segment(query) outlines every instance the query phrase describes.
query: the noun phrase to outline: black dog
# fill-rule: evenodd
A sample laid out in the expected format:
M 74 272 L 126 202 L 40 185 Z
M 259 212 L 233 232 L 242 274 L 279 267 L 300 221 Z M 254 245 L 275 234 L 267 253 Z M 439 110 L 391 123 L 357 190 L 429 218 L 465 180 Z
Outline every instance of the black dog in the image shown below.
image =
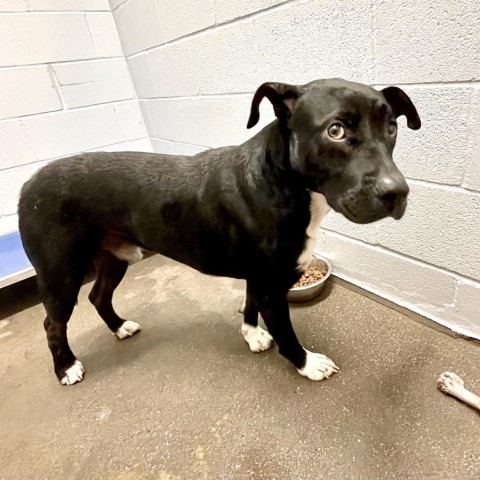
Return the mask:
M 307 351 L 300 345 L 291 324 L 286 294 L 310 259 L 320 221 L 330 207 L 355 223 L 369 223 L 388 216 L 400 219 L 405 211 L 408 186 L 392 159 L 397 133 L 396 116 L 405 115 L 411 129 L 420 129 L 420 119 L 409 97 L 400 88 L 390 87 L 377 91 L 367 86 L 340 80 L 318 80 L 303 86 L 269 83 L 263 84 L 254 95 L 247 128 L 258 123 L 260 102 L 266 96 L 273 105 L 277 119 L 241 146 L 214 149 L 189 157 L 132 152 L 83 154 L 53 162 L 42 169 L 24 185 L 19 202 L 19 224 L 24 248 L 37 273 L 38 284 L 47 313 L 44 323 L 57 377 L 62 384 L 70 385 L 82 380 L 84 369 L 69 347 L 66 330 L 85 273 L 93 263 L 96 267 L 97 277 L 89 298 L 108 327 L 121 339 L 132 335 L 140 329 L 139 324 L 121 319 L 112 308 L 112 295 L 127 270 L 128 264 L 142 257 L 142 249 L 158 252 L 208 274 L 246 279 L 247 291 L 242 332 L 251 350 L 257 352 L 271 348 L 274 339 L 281 354 L 291 361 L 301 374 L 313 380 L 321 380 L 338 370 L 335 364 L 325 356 Z M 260 311 L 270 334 L 257 325 Z

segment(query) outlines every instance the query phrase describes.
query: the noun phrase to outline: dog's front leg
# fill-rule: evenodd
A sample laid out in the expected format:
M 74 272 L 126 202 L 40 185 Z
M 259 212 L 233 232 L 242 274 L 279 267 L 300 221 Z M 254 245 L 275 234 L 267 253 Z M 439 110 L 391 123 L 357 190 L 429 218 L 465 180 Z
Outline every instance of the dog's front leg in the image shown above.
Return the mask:
M 241 332 L 251 351 L 257 353 L 270 349 L 273 345 L 273 339 L 269 332 L 265 330 L 258 325 L 258 306 L 257 306 L 254 293 L 249 282 L 247 282 L 246 296 L 241 311 L 244 317 Z
M 297 338 L 291 323 L 286 293 L 282 291 L 277 292 L 259 293 L 255 294 L 256 303 L 268 329 L 279 348 L 279 352 L 294 364 L 300 374 L 312 380 L 317 381 L 323 380 L 339 370 L 333 361 L 324 355 L 308 351 L 301 346 Z

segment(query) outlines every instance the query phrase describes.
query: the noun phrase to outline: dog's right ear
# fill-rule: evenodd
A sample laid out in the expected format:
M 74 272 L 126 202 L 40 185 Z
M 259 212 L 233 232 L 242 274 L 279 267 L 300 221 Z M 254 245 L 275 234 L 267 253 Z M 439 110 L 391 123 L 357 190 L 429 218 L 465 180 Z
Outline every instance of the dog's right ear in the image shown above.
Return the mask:
M 298 99 L 303 93 L 299 87 L 293 85 L 270 82 L 261 85 L 257 90 L 252 100 L 250 116 L 247 125 L 247 129 L 251 128 L 257 124 L 260 117 L 259 106 L 264 97 L 267 97 L 274 107 L 274 112 L 277 118 L 284 121 L 288 120 L 294 111 Z
M 387 101 L 390 105 L 396 118 L 404 114 L 407 119 L 407 125 L 410 129 L 417 130 L 421 128 L 421 121 L 417 111 L 412 101 L 404 91 L 397 87 L 387 87 L 381 91 Z

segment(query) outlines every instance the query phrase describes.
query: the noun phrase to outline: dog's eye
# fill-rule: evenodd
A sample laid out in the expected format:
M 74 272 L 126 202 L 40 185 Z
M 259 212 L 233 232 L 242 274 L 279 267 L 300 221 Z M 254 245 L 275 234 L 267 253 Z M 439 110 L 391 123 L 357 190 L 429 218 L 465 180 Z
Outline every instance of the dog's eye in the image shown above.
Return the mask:
M 397 128 L 396 124 L 392 123 L 391 123 L 388 128 L 388 134 L 393 137 L 394 136 L 395 136 L 397 132 Z
M 336 140 L 340 140 L 344 138 L 345 136 L 345 130 L 343 126 L 339 123 L 333 123 L 328 129 L 328 134 L 332 139 Z

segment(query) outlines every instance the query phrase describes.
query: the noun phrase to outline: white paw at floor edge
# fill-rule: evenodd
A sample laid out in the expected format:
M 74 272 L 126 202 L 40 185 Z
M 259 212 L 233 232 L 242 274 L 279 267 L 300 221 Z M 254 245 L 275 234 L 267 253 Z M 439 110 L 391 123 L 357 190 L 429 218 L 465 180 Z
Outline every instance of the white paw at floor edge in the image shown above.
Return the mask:
M 311 352 L 305 349 L 307 355 L 306 358 L 306 362 L 305 366 L 301 369 L 297 369 L 300 374 L 312 380 L 316 381 L 320 381 L 331 376 L 334 372 L 335 373 L 339 371 L 339 369 L 331 359 L 324 355 L 317 353 Z
M 115 333 L 116 336 L 120 339 L 124 339 L 130 337 L 136 333 L 141 330 L 141 328 L 139 324 L 135 322 L 127 320 L 122 325 Z
M 65 376 L 61 380 L 61 385 L 72 385 L 79 382 L 83 379 L 84 372 L 85 372 L 84 368 L 82 364 L 79 360 L 75 360 L 74 364 L 65 371 Z
M 273 345 L 273 339 L 271 335 L 265 330 L 258 326 L 254 326 L 244 323 L 241 330 L 243 336 L 245 340 L 248 344 L 251 351 L 256 353 L 264 351 L 270 349 Z

